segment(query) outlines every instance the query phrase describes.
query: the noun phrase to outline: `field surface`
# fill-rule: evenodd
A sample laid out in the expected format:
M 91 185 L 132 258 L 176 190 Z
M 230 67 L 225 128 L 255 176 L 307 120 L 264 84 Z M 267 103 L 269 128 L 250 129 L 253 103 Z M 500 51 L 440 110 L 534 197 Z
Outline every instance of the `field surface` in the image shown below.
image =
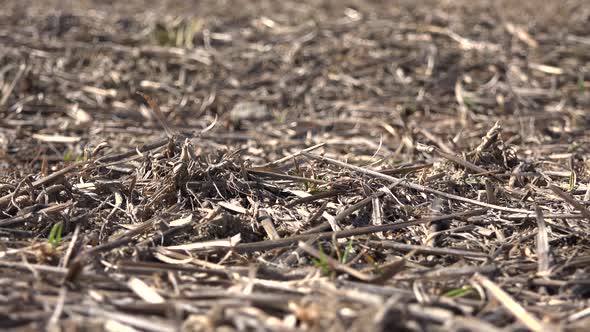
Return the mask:
M 4 1 L 0 9 L 0 329 L 19 331 L 543 331 L 589 331 L 590 310 L 590 8 L 586 1 L 212 1 Z

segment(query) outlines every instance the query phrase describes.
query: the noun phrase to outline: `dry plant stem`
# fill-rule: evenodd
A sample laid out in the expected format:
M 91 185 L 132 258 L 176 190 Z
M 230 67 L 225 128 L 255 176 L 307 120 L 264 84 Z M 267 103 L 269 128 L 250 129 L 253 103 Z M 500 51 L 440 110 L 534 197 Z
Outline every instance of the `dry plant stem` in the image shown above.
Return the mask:
M 142 329 L 146 331 L 163 332 L 173 332 L 178 330 L 173 324 L 166 321 L 157 321 L 153 319 L 149 320 L 139 315 L 125 314 L 118 312 L 107 311 L 97 306 L 82 306 L 78 307 L 70 306 L 69 311 L 77 312 L 89 316 L 93 316 L 100 317 L 106 321 L 116 321 Z
M 494 191 L 494 187 L 492 183 L 488 178 L 485 182 L 486 198 L 489 204 L 495 204 L 497 200 L 496 199 L 495 193 Z
M 118 238 L 114 240 L 83 251 L 72 263 L 79 263 L 83 260 L 92 255 L 111 250 L 117 248 L 126 244 L 133 241 L 134 237 L 143 233 L 150 229 L 153 225 L 159 219 L 150 219 L 140 224 L 135 228 L 127 232 Z
M 80 229 L 80 225 L 78 224 L 77 224 L 74 231 L 71 239 L 69 243 L 65 254 L 63 259 L 62 264 L 63 267 L 67 267 L 69 263 L 69 260 L 73 252 L 74 247 L 75 247 L 78 240 L 79 233 Z
M 383 169 L 379 171 L 380 173 L 390 175 L 401 174 L 405 174 L 414 172 L 422 170 L 428 168 L 430 168 L 434 165 L 431 163 L 427 164 L 425 164 L 413 166 L 409 166 L 391 169 Z
M 451 248 L 440 248 L 425 246 L 414 245 L 389 241 L 369 241 L 369 244 L 373 244 L 385 248 L 389 248 L 400 251 L 407 252 L 414 250 L 418 253 L 437 255 L 444 255 L 461 257 L 480 258 L 487 258 L 491 256 L 483 252 L 480 252 L 468 250 Z
M 164 271 L 184 271 L 194 273 L 205 273 L 221 277 L 227 277 L 227 273 L 224 269 L 212 267 L 204 268 L 189 266 L 190 258 L 187 263 L 179 264 L 162 263 L 152 262 L 122 261 L 117 264 L 117 269 L 123 272 L 130 273 L 156 273 Z M 158 253 L 156 253 L 156 258 L 158 258 Z M 181 255 L 178 256 L 185 257 Z
M 326 181 L 321 180 L 302 177 L 279 173 L 250 168 L 246 168 L 247 172 L 256 174 L 257 176 L 264 177 L 289 180 L 300 182 L 308 182 L 320 184 L 326 184 Z
M 455 153 L 452 149 L 447 146 L 443 141 L 431 133 L 427 130 L 419 127 L 418 131 L 428 139 L 436 144 L 440 149 L 446 153 L 451 155 Z
M 492 174 L 490 174 L 490 171 L 486 169 L 476 165 L 464 159 L 449 153 L 444 152 L 437 148 L 433 148 L 434 152 L 438 155 L 461 166 L 473 171 L 477 174 L 486 175 L 500 182 L 502 181 L 499 178 Z
M 248 243 L 240 243 L 233 247 L 232 250 L 244 253 L 272 249 L 289 246 L 300 241 L 305 241 L 311 238 L 323 239 L 342 238 L 359 235 L 363 235 L 380 232 L 397 230 L 412 226 L 424 224 L 429 222 L 433 222 L 457 218 L 463 218 L 478 215 L 485 213 L 486 209 L 478 209 L 469 211 L 445 215 L 429 218 L 424 218 L 416 220 L 391 224 L 376 226 L 370 226 L 334 232 L 328 232 L 298 235 L 286 238 Z
M 3 0 L 0 15 L 0 196 L 12 195 L 0 210 L 0 304 L 0 330 L 29 328 L 124 331 L 147 330 L 223 330 L 312 331 L 317 330 L 460 331 L 504 332 L 529 329 L 471 277 L 480 272 L 503 290 L 550 331 L 587 331 L 590 313 L 584 269 L 590 266 L 588 215 L 540 183 L 552 184 L 590 212 L 590 173 L 583 170 L 590 117 L 590 80 L 585 69 L 590 39 L 583 35 L 588 12 L 583 0 L 543 2 L 502 0 L 492 7 L 484 0 L 428 1 L 428 5 L 403 0 L 393 11 L 387 1 L 321 1 L 315 0 L 271 2 L 205 0 L 198 9 L 180 1 L 85 1 L 64 11 L 50 8 L 53 1 Z M 431 218 L 482 208 L 467 200 L 414 189 L 407 182 L 492 205 L 526 211 L 517 213 L 484 208 L 481 215 L 438 222 Z M 325 253 L 337 261 L 314 265 L 304 247 L 320 258 L 318 245 L 341 249 Z M 307 157 L 305 152 L 362 167 L 362 172 Z M 90 162 L 52 179 L 50 174 L 73 164 L 78 155 Z M 50 244 L 52 224 L 65 224 L 59 246 Z M 402 180 L 388 193 L 386 189 L 397 182 L 366 174 L 369 169 Z M 322 183 L 316 192 L 304 192 L 300 181 Z M 156 219 L 146 230 L 133 230 L 149 219 Z M 418 154 L 420 140 L 434 147 Z M 426 247 L 430 239 L 438 239 L 440 246 Z M 137 90 L 154 99 L 150 102 L 135 94 Z M 46 178 L 47 183 L 35 188 L 32 182 Z M 437 160 L 453 169 L 439 169 Z M 329 275 L 319 275 L 321 264 Z
M 157 149 L 165 146 L 169 142 L 169 138 L 165 138 L 152 143 L 141 146 L 136 149 L 121 153 L 117 154 L 109 155 L 101 157 L 96 160 L 97 163 L 110 163 L 119 161 L 128 158 L 135 156 L 140 152 L 142 153 Z
M 344 193 L 344 191 L 334 190 L 331 191 L 323 192 L 309 196 L 305 197 L 298 198 L 285 205 L 289 208 L 300 204 L 308 203 L 321 199 L 337 196 Z
M 547 332 L 554 331 L 553 329 L 549 329 L 545 326 L 537 319 L 529 313 L 508 294 L 493 282 L 484 276 L 477 273 L 471 278 L 483 287 L 495 298 L 503 305 L 520 321 L 531 330 L 537 332 Z
M 574 198 L 561 190 L 561 189 L 556 186 L 551 184 L 549 187 L 554 193 L 568 203 L 572 205 L 575 209 L 579 211 L 588 219 L 590 219 L 590 210 L 589 210 Z
M 163 232 L 159 232 L 143 240 L 136 245 L 141 246 L 148 246 L 151 244 L 155 245 L 159 241 L 164 241 L 168 236 L 172 235 L 177 232 L 185 230 L 189 230 L 190 228 L 194 227 L 195 223 L 191 222 L 184 225 L 174 227 L 170 227 L 170 228 Z M 202 218 L 198 223 L 201 226 L 206 224 L 212 219 L 218 215 L 220 211 L 220 207 L 218 207 L 206 213 L 208 214 Z
M 161 111 L 158 104 L 148 95 L 141 92 L 135 92 L 139 95 L 145 99 L 151 108 L 152 114 L 158 121 L 165 131 L 169 139 L 171 139 L 176 135 L 175 131 L 171 127 L 165 116 Z
M 303 248 L 299 247 L 292 251 L 288 251 L 287 256 L 284 260 L 283 263 L 284 265 L 289 266 L 295 263 L 303 253 Z M 310 246 L 318 240 L 318 239 L 317 235 L 316 237 L 308 239 L 305 243 Z
M 302 152 L 309 152 L 319 148 L 325 145 L 327 143 L 320 143 L 313 146 L 307 148 L 295 153 L 286 156 L 277 160 L 262 165 L 254 166 L 254 168 L 259 167 L 270 167 L 275 166 L 282 163 L 290 160 L 297 156 L 301 155 Z
M 18 71 L 11 83 L 3 89 L 5 91 L 0 91 L 2 96 L 0 100 L 0 107 L 5 105 L 12 93 L 14 89 L 21 79 L 23 74 L 27 69 L 27 65 L 25 63 L 21 63 L 19 67 Z
M 393 277 L 400 272 L 405 268 L 407 259 L 414 255 L 416 251 L 412 250 L 402 258 L 383 264 L 379 265 L 380 274 L 374 277 L 370 282 L 374 284 L 384 284 Z
M 356 211 L 372 202 L 373 199 L 382 197 L 386 195 L 386 191 L 377 191 L 377 192 L 348 207 L 334 217 L 337 224 L 342 221 L 351 214 Z M 327 221 L 317 226 L 302 233 L 306 234 L 315 233 L 328 229 L 330 225 Z M 399 182 L 393 184 L 388 187 L 389 191 L 390 191 L 399 184 Z
M 35 271 L 42 272 L 46 274 L 53 274 L 62 276 L 68 274 L 69 270 L 66 268 L 59 267 L 47 265 L 36 264 L 20 262 L 15 262 L 0 260 L 0 266 L 24 271 L 28 272 Z M 81 272 L 79 276 L 81 279 L 90 280 L 94 280 L 103 281 L 108 279 L 100 275 L 90 272 Z
M 271 240 L 275 240 L 280 238 L 280 237 L 275 227 L 271 218 L 267 217 L 261 221 L 261 223 L 267 235 Z
M 46 328 L 49 330 L 56 328 L 59 321 L 59 319 L 63 312 L 63 309 L 67 293 L 67 287 L 63 286 L 60 287 L 60 288 L 58 300 L 53 312 L 50 318 Z
M 345 168 L 367 175 L 393 182 L 402 182 L 398 185 L 411 189 L 432 194 L 449 199 L 479 206 L 500 211 L 516 213 L 523 213 L 529 215 L 533 215 L 534 213 L 527 210 L 504 207 L 475 200 L 447 193 L 409 182 L 387 175 L 375 171 L 352 165 L 329 158 L 308 153 L 304 153 L 302 154 L 312 159 L 323 161 Z
M 535 209 L 538 228 L 538 232 L 536 240 L 537 253 L 538 269 L 538 275 L 549 275 L 550 255 L 550 250 L 546 224 L 543 215 L 542 211 L 539 206 L 535 203 Z
M 176 227 L 172 227 L 163 232 L 159 232 L 152 236 L 138 243 L 137 246 L 149 246 L 150 244 L 154 244 L 154 246 L 157 242 L 162 241 L 167 237 L 183 230 L 190 230 L 190 228 L 194 226 L 193 223 L 189 223 L 189 224 Z
M 569 316 L 567 320 L 569 321 L 567 322 L 572 322 L 579 321 L 577 320 L 588 318 L 586 317 L 590 316 L 590 307 L 588 307 L 584 309 Z
M 59 179 L 66 174 L 77 169 L 78 168 L 85 165 L 89 163 L 89 161 L 81 161 L 66 167 L 49 175 L 38 180 L 32 183 L 33 188 L 37 188 L 41 186 L 50 184 Z M 14 195 L 14 193 L 10 193 L 0 198 L 0 208 L 4 208 L 10 202 Z
M 580 214 L 547 214 L 543 216 L 547 219 L 583 219 L 587 218 L 584 215 Z M 514 215 L 510 215 L 504 216 L 505 219 L 514 220 L 530 219 L 532 217 L 528 214 L 512 214 Z
M 312 224 L 313 223 L 322 216 L 326 209 L 328 205 L 328 201 L 326 201 L 307 219 L 306 223 L 308 224 Z M 325 227 L 329 227 L 329 223 L 326 222 L 321 225 L 325 225 Z M 312 232 L 307 232 L 310 230 L 302 232 L 303 233 L 314 233 Z
M 64 283 L 73 282 L 77 280 L 84 266 L 90 257 L 99 253 L 108 251 L 117 248 L 133 241 L 134 237 L 148 230 L 153 225 L 154 219 L 150 219 L 132 230 L 128 232 L 121 237 L 113 241 L 88 249 L 80 253 L 71 263 L 63 280 Z
M 354 269 L 346 265 L 342 264 L 337 260 L 322 253 L 317 250 L 304 242 L 299 242 L 298 247 L 308 254 L 318 259 L 324 260 L 330 267 L 336 270 L 346 273 L 359 280 L 368 281 L 372 279 L 372 277 L 368 275 Z
M 496 141 L 499 136 L 501 132 L 501 127 L 499 123 L 500 122 L 495 122 L 494 126 L 488 130 L 486 134 L 482 139 L 482 143 L 476 147 L 473 151 L 468 154 L 469 156 L 481 154 L 484 150 L 488 148 L 492 143 Z
M 31 211 L 20 215 L 0 221 L 0 227 L 13 226 L 17 224 L 25 222 L 31 219 L 32 217 L 49 213 L 53 213 L 61 211 L 66 209 L 72 206 L 74 204 L 71 202 L 64 203 L 60 203 L 51 205 L 48 207 L 41 209 L 37 211 Z

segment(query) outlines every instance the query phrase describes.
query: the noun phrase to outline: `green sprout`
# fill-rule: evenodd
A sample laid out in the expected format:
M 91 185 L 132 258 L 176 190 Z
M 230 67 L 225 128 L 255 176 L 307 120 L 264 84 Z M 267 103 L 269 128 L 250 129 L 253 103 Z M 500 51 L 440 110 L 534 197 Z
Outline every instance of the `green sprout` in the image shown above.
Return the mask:
M 194 48 L 194 43 L 193 41 L 198 33 L 204 29 L 204 22 L 201 20 L 196 18 L 191 20 L 178 22 L 174 23 L 170 26 L 165 26 L 161 24 L 158 24 L 153 34 L 156 41 L 159 45 L 163 46 L 184 47 L 189 49 Z
M 48 239 L 48 243 L 54 248 L 56 248 L 59 244 L 61 239 L 63 228 L 63 226 L 61 222 L 57 222 L 59 223 L 54 224 L 52 228 Z
M 451 290 L 443 294 L 444 297 L 461 297 L 466 295 L 472 292 L 473 291 L 473 287 L 469 286 L 463 286 L 463 287 Z
M 287 120 L 287 118 L 289 111 L 287 110 L 283 110 L 285 111 L 278 111 L 273 114 L 276 121 L 281 124 L 285 124 Z
M 569 180 L 569 191 L 571 192 L 575 189 L 577 181 L 577 177 L 576 172 L 572 170 L 570 173 Z
M 330 271 L 330 267 L 327 261 L 326 256 L 323 251 L 323 249 L 320 245 L 319 249 L 320 253 L 320 257 L 319 259 L 313 258 L 311 259 L 313 263 L 316 267 L 320 268 L 322 272 L 324 275 L 328 275 Z
M 64 162 L 67 162 L 71 161 L 75 159 L 75 155 L 70 151 L 66 151 L 64 154 L 63 158 Z
M 585 84 L 584 80 L 582 76 L 579 76 L 578 79 L 578 83 L 577 81 L 578 87 L 581 93 L 585 92 Z
M 73 161 L 78 162 L 85 160 L 84 156 L 82 155 L 78 155 L 78 156 L 71 151 L 67 151 L 64 153 L 63 160 L 65 162 L 69 162 Z
M 570 153 L 577 151 L 578 149 L 582 147 L 582 144 L 577 142 L 573 142 L 567 147 L 567 151 Z
M 345 264 L 348 260 L 349 255 L 352 250 L 353 241 L 351 237 L 346 247 L 342 257 L 341 259 L 341 263 Z
M 475 108 L 478 104 L 478 102 L 476 98 L 466 97 L 463 98 L 464 103 L 467 108 L 471 109 Z

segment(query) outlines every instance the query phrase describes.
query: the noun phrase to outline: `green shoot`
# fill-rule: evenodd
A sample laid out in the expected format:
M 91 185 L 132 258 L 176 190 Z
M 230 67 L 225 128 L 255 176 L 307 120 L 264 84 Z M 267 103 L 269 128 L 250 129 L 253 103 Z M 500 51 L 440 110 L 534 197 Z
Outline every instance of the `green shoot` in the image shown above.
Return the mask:
M 469 286 L 463 286 L 463 287 L 451 290 L 443 294 L 444 297 L 461 297 L 466 295 L 472 292 L 473 291 L 473 287 Z
M 472 109 L 478 106 L 478 102 L 476 98 L 466 97 L 464 97 L 464 103 L 467 108 Z
M 567 151 L 570 153 L 577 151 L 578 149 L 582 147 L 582 144 L 575 142 L 573 142 L 568 146 Z
M 75 155 L 70 151 L 67 151 L 64 153 L 63 160 L 65 162 L 73 161 L 75 159 Z
M 204 22 L 196 18 L 188 21 L 176 22 L 168 26 L 161 24 L 157 25 L 155 30 L 152 35 L 157 43 L 162 46 L 177 47 L 182 47 L 190 49 L 195 47 L 193 41 L 198 33 L 202 31 L 204 27 Z
M 576 172 L 572 170 L 570 173 L 569 180 L 569 191 L 572 192 L 575 188 L 577 181 L 577 177 Z
M 67 151 L 64 153 L 63 160 L 65 162 L 69 162 L 73 161 L 78 162 L 86 160 L 84 159 L 86 158 L 82 155 L 80 155 L 76 156 L 72 151 Z
M 321 270 L 324 275 L 328 275 L 330 271 L 330 268 L 325 255 L 323 251 L 323 249 L 320 245 L 319 249 L 320 253 L 320 257 L 319 259 L 313 258 L 312 259 L 313 264 L 317 267 L 321 269 Z
M 285 124 L 287 120 L 288 112 L 287 110 L 283 111 L 280 111 L 276 112 L 273 114 L 276 121 L 281 124 Z
M 341 261 L 341 263 L 346 264 L 348 260 L 349 255 L 352 250 L 353 246 L 353 242 L 352 238 L 351 238 L 348 243 L 343 254 Z
M 580 92 L 585 92 L 585 86 L 586 86 L 584 81 L 583 76 L 579 76 L 578 79 L 578 83 L 577 81 L 578 87 Z
M 59 244 L 61 239 L 63 228 L 63 226 L 61 222 L 57 222 L 59 223 L 54 224 L 51 230 L 48 240 L 48 243 L 53 246 L 52 247 L 56 248 Z

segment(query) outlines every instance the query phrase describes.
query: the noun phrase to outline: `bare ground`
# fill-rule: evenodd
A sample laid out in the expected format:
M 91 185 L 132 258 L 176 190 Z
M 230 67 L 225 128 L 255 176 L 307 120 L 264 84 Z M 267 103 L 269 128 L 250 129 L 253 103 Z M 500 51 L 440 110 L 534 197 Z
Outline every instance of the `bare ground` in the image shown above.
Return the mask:
M 582 1 L 281 1 L 9 1 L 0 9 L 0 328 L 8 330 L 285 331 L 585 331 L 590 323 L 589 253 L 590 151 L 590 8 Z

